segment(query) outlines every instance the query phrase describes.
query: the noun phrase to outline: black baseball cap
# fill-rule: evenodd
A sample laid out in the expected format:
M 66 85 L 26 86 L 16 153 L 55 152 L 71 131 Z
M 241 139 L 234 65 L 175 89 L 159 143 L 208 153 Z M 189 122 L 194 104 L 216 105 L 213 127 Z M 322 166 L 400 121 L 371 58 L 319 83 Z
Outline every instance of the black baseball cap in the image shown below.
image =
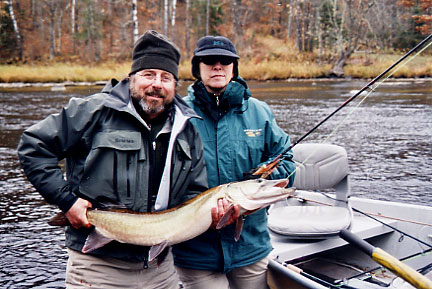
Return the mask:
M 200 38 L 197 43 L 197 47 L 194 51 L 194 56 L 200 57 L 203 56 L 223 56 L 235 58 L 237 59 L 240 58 L 237 54 L 236 50 L 232 42 L 228 38 L 221 36 L 205 36 Z
M 200 79 L 199 64 L 202 57 L 211 56 L 215 56 L 230 57 L 234 59 L 233 75 L 235 80 L 238 76 L 238 59 L 240 58 L 237 54 L 236 50 L 233 43 L 227 38 L 222 36 L 204 36 L 198 40 L 196 49 L 194 51 L 194 55 L 192 59 L 192 74 L 195 78 Z

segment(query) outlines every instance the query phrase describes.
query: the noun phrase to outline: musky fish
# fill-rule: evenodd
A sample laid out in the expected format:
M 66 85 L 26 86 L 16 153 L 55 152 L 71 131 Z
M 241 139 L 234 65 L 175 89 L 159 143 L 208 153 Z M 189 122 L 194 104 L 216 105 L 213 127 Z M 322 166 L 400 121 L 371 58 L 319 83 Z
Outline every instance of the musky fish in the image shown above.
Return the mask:
M 86 253 L 101 247 L 113 240 L 120 242 L 144 246 L 151 246 L 148 259 L 153 260 L 165 247 L 191 239 L 206 231 L 212 223 L 211 208 L 216 207 L 218 199 L 226 198 L 231 204 L 230 209 L 239 204 L 240 214 L 247 215 L 278 201 L 288 197 L 294 193 L 295 188 L 284 188 L 288 183 L 288 179 L 276 180 L 255 179 L 239 182 L 235 182 L 221 185 L 208 190 L 200 194 L 181 205 L 164 211 L 148 213 L 138 213 L 130 211 L 125 211 L 90 209 L 87 212 L 88 221 L 96 228 L 88 237 L 81 252 Z M 222 228 L 230 218 L 232 210 L 229 210 L 216 227 Z M 236 235 L 236 241 L 240 236 L 242 225 L 242 217 L 237 220 Z

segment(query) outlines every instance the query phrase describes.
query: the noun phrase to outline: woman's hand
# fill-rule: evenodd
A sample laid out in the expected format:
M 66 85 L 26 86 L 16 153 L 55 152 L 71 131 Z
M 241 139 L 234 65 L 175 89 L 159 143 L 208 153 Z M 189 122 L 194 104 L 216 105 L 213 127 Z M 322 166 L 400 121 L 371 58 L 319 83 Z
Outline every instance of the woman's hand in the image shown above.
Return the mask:
M 212 223 L 210 227 L 210 228 L 215 229 L 222 217 L 227 213 L 231 214 L 228 221 L 221 225 L 224 227 L 231 224 L 239 218 L 240 214 L 239 206 L 237 205 L 232 205 L 228 200 L 224 199 L 219 199 L 217 202 L 217 207 L 212 208 L 211 212 L 212 216 Z

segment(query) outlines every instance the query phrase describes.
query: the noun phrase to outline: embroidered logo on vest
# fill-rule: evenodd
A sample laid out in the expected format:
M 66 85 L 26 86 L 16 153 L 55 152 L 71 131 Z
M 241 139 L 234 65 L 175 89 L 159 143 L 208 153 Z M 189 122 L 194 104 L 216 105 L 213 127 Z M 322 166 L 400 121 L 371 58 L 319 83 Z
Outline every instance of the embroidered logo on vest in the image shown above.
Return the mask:
M 261 135 L 262 131 L 262 129 L 245 129 L 244 131 L 247 136 L 250 137 L 257 137 Z

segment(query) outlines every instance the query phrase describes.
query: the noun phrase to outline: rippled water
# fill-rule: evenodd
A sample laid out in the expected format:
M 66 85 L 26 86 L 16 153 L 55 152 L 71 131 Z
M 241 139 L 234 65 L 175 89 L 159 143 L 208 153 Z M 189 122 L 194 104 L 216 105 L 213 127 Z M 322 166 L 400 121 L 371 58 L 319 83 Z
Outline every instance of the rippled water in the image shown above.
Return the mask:
M 352 192 L 364 197 L 430 205 L 432 200 L 432 81 L 396 81 L 384 83 L 357 108 L 357 100 L 342 110 L 308 137 L 304 142 L 327 142 L 341 145 L 347 148 L 352 179 Z M 56 113 L 73 96 L 84 96 L 101 89 L 99 87 L 69 88 L 64 92 L 55 92 L 31 89 L 0 91 L 0 277 L 0 288 L 63 288 L 66 259 L 63 230 L 47 225 L 47 221 L 57 209 L 47 205 L 22 174 L 16 155 L 16 146 L 23 129 L 52 113 Z M 367 83 L 360 81 L 322 81 L 318 82 L 289 82 L 249 83 L 254 96 L 264 100 L 272 107 L 279 125 L 291 135 L 292 141 L 296 141 L 315 125 L 343 103 Z M 185 93 L 187 82 L 181 89 L 181 94 Z

